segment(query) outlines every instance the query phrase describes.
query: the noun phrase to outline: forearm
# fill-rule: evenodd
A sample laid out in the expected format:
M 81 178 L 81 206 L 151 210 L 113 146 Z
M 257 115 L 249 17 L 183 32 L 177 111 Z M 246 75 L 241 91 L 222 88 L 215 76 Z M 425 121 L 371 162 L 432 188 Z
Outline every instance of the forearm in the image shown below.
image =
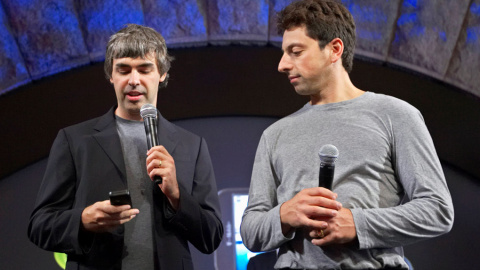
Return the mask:
M 180 234 L 184 236 L 199 250 L 204 253 L 212 253 L 219 245 L 223 236 L 223 226 L 220 217 L 221 217 L 220 208 L 217 191 L 214 173 L 206 142 L 201 138 L 197 154 L 193 179 L 188 179 L 190 176 L 183 175 L 183 181 L 179 178 L 179 194 L 178 209 L 170 220 L 178 229 Z M 189 183 L 191 184 L 182 185 L 182 183 Z M 183 168 L 178 168 L 179 172 Z
M 194 197 L 182 190 L 181 193 L 178 210 L 174 214 L 169 221 L 173 228 L 174 228 L 189 241 L 200 251 L 203 253 L 212 253 L 219 245 L 223 236 L 223 226 L 220 217 L 219 211 L 215 211 L 216 207 L 206 204 L 200 205 Z
M 34 244 L 43 249 L 57 252 L 82 254 L 83 247 L 81 247 L 79 236 L 81 227 L 81 221 L 80 220 L 82 209 L 73 209 L 66 211 L 55 211 L 52 209 L 41 209 L 32 213 L 28 229 L 28 234 L 29 238 Z
M 290 241 L 295 236 L 295 230 L 292 228 L 288 228 L 288 232 L 285 236 L 282 231 L 282 226 L 280 218 L 280 204 L 266 212 L 266 211 L 251 208 L 246 210 L 243 217 L 241 225 L 241 236 L 246 247 L 250 250 L 255 252 L 273 250 L 279 247 L 284 243 Z
M 44 249 L 62 252 L 72 252 L 81 253 L 81 248 L 78 239 L 81 221 L 81 214 L 84 209 L 71 209 L 75 198 L 75 173 L 73 162 L 65 132 L 61 130 L 54 141 L 43 180 L 38 192 L 35 208 L 31 215 L 28 230 L 28 234 L 31 241 L 38 246 Z
M 418 199 L 399 206 L 388 208 L 364 209 L 352 209 L 359 243 L 361 249 L 374 248 L 389 248 L 408 245 L 424 239 L 434 237 L 448 232 L 451 228 L 453 221 L 453 207 L 447 203 L 430 199 Z
M 407 109 L 402 110 L 402 114 L 397 115 L 392 128 L 394 135 L 392 156 L 393 166 L 395 173 L 395 181 L 401 184 L 402 189 L 395 190 L 399 195 L 403 195 L 402 205 L 388 205 L 385 198 L 387 194 L 381 196 L 382 200 L 377 203 L 384 206 L 373 209 L 352 209 L 358 236 L 360 248 L 378 248 L 403 246 L 414 243 L 422 239 L 438 236 L 449 231 L 453 222 L 453 206 L 444 175 L 431 138 L 420 114 L 417 110 Z

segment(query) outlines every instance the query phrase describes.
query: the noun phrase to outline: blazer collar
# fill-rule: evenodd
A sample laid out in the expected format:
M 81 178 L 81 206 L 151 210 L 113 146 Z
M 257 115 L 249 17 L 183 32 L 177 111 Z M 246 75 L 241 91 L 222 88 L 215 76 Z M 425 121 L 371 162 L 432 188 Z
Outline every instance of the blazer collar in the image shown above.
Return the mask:
M 126 185 L 126 172 L 121 144 L 116 125 L 114 112 L 116 107 L 113 107 L 105 114 L 98 119 L 98 121 L 94 127 L 94 130 L 98 132 L 92 135 L 106 154 L 115 165 L 117 169 L 121 172 L 123 181 L 124 181 Z
M 107 113 L 100 117 L 94 128 L 97 132 L 93 136 L 124 177 L 126 177 L 124 160 L 115 120 L 115 112 L 116 106 L 110 109 Z M 166 120 L 159 112 L 158 115 L 157 134 L 159 143 L 164 146 L 172 156 L 178 143 L 177 129 L 175 125 Z
M 173 155 L 174 152 L 179 140 L 177 132 L 177 127 L 165 119 L 159 112 L 158 115 L 157 132 L 158 138 L 158 142 L 166 148 L 170 155 Z

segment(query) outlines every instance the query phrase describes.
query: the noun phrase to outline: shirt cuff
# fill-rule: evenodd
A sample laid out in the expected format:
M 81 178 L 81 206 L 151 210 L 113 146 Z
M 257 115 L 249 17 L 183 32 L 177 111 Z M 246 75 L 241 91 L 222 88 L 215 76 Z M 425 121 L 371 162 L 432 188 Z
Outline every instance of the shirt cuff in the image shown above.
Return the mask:
M 350 209 L 353 216 L 356 232 L 358 241 L 358 245 L 359 249 L 366 249 L 371 248 L 371 244 L 370 246 L 369 241 L 370 238 L 368 232 L 367 220 L 366 219 L 364 210 L 359 208 L 355 208 L 357 209 Z

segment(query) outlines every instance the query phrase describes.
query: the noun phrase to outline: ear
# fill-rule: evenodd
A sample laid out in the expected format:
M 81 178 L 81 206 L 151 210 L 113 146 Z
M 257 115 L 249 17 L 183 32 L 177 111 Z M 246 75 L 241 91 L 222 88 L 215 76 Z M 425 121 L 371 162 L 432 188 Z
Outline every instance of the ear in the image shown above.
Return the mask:
M 112 85 L 113 83 L 113 79 L 111 75 L 109 80 Z
M 330 42 L 331 50 L 332 48 L 331 55 L 331 62 L 334 63 L 341 59 L 343 53 L 344 47 L 343 41 L 339 38 L 335 38 Z
M 165 74 L 161 75 L 159 82 L 161 83 L 162 82 L 166 79 L 167 73 L 163 73 Z

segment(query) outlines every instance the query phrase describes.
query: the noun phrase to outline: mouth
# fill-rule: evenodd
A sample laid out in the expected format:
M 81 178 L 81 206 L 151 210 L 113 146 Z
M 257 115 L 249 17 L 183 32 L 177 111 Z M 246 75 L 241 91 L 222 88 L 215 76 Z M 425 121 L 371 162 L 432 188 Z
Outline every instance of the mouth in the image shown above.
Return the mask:
M 141 92 L 137 91 L 131 91 L 126 94 L 127 99 L 131 101 L 136 101 L 140 100 L 140 98 L 144 95 Z
M 292 76 L 288 76 L 288 80 L 289 79 L 291 84 L 295 83 L 299 80 L 300 76 L 298 75 L 290 75 Z

